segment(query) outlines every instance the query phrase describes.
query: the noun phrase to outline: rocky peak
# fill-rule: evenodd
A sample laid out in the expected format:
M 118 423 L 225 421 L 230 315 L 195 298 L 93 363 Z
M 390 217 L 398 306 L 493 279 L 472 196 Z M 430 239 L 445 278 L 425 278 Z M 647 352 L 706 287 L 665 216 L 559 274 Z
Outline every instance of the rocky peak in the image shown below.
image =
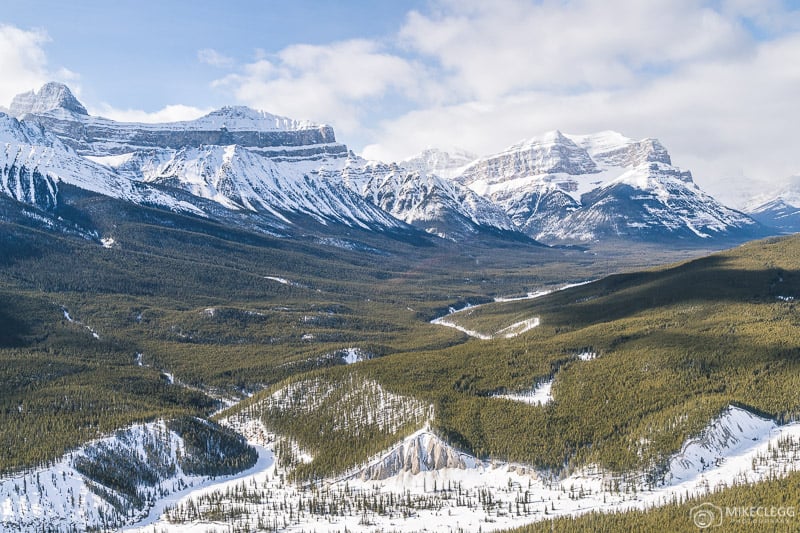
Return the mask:
M 535 137 L 515 144 L 498 154 L 480 159 L 465 169 L 457 180 L 468 185 L 478 180 L 484 180 L 489 183 L 499 183 L 519 178 L 560 173 L 571 175 L 581 175 L 597 173 L 599 169 L 587 151 L 556 129 L 539 137 Z
M 81 115 L 88 115 L 86 108 L 78 101 L 67 86 L 61 83 L 53 82 L 47 82 L 38 92 L 32 91 L 15 96 L 10 107 L 10 113 L 17 117 L 21 117 L 27 114 L 40 114 L 57 109 L 63 109 Z
M 373 480 L 383 480 L 407 471 L 412 474 L 418 474 L 422 472 L 446 469 L 475 469 L 483 465 L 474 457 L 456 450 L 428 430 L 424 430 L 409 437 L 395 447 L 380 459 L 364 468 L 355 476 L 364 481 Z

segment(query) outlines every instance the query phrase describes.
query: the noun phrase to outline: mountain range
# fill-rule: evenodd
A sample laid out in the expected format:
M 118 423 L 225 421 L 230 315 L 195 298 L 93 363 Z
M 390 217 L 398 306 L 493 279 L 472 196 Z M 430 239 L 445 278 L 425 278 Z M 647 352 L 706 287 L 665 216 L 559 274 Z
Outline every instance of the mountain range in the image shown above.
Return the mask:
M 276 234 L 291 233 L 298 228 L 342 226 L 380 232 L 418 234 L 419 230 L 460 242 L 480 233 L 553 244 L 583 244 L 614 239 L 686 243 L 742 241 L 776 232 L 763 225 L 780 226 L 781 215 L 760 216 L 759 221 L 719 203 L 695 185 L 691 173 L 674 166 L 665 147 L 656 139 L 633 140 L 612 131 L 580 136 L 553 131 L 518 143 L 499 153 L 482 158 L 465 152 L 444 152 L 432 149 L 400 163 L 368 162 L 337 141 L 331 126 L 284 118 L 244 107 L 225 107 L 195 120 L 160 124 L 125 123 L 90 115 L 65 84 L 48 83 L 38 91 L 15 96 L 7 114 L 0 115 L 0 142 L 4 144 L 0 189 L 8 197 L 40 211 L 37 216 L 51 219 L 63 184 L 137 204 L 253 227 Z

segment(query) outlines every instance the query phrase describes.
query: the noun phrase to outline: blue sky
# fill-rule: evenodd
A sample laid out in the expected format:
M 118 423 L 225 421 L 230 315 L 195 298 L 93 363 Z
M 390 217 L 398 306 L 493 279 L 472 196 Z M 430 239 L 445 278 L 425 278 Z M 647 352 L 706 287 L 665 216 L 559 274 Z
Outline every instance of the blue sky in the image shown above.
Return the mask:
M 697 183 L 726 200 L 800 173 L 795 129 L 800 120 L 800 8 L 797 1 L 765 0 L 540 0 L 309 1 L 76 1 L 4 0 L 0 19 L 0 105 L 8 105 L 14 94 L 35 89 L 50 78 L 68 83 L 90 112 L 122 120 L 161 121 L 191 118 L 223 105 L 244 104 L 288 117 L 332 123 L 339 139 L 370 158 L 400 159 L 426 147 L 459 147 L 484 155 L 553 129 L 577 134 L 612 129 L 634 138 L 657 137 L 668 147 L 676 164 L 692 170 Z

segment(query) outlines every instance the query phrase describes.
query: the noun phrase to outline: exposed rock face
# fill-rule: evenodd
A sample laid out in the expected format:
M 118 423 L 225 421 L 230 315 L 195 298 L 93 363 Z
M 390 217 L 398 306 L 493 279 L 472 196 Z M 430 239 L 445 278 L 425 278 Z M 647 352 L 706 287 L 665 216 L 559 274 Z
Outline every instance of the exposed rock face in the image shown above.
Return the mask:
M 333 130 L 330 126 L 305 124 L 294 129 L 272 129 L 268 130 L 246 129 L 236 125 L 237 108 L 227 108 L 193 121 L 159 124 L 122 123 L 107 119 L 78 114 L 62 107 L 45 113 L 25 115 L 56 135 L 66 144 L 82 155 L 103 156 L 124 154 L 132 151 L 158 148 L 176 150 L 187 147 L 198 148 L 205 145 L 234 145 L 272 150 L 276 156 L 314 155 L 318 153 L 343 156 L 347 154 L 347 147 L 336 142 Z M 220 117 L 229 111 L 232 116 L 227 126 Z M 244 124 L 254 128 L 258 127 L 258 123 L 248 122 Z
M 598 172 L 599 170 L 587 151 L 565 136 L 559 131 L 553 131 L 542 136 L 518 143 L 498 154 L 480 159 L 464 169 L 455 181 L 470 185 L 479 181 L 489 184 L 501 183 L 528 176 L 561 173 L 571 175 L 584 175 Z
M 656 139 L 649 138 L 637 141 L 625 137 L 615 132 L 602 132 L 597 134 L 578 136 L 570 136 L 572 140 L 586 150 L 595 161 L 606 166 L 617 167 L 630 167 L 652 162 L 657 162 L 672 165 L 671 159 L 665 147 Z
M 466 469 L 476 469 L 480 464 L 474 457 L 457 451 L 430 432 L 425 431 L 414 434 L 392 450 L 380 460 L 364 468 L 358 475 L 362 480 L 383 480 L 403 472 L 417 474 L 421 472 L 439 470 L 447 468 Z
M 32 91 L 15 96 L 11 103 L 10 110 L 11 115 L 20 118 L 28 114 L 34 114 L 45 113 L 52 110 L 63 109 L 81 115 L 89 115 L 84 106 L 76 99 L 70 90 L 66 85 L 54 82 L 49 82 L 42 87 L 38 92 Z
M 433 174 L 442 178 L 450 179 L 459 174 L 462 169 L 478 159 L 478 156 L 469 152 L 462 150 L 455 150 L 451 152 L 430 148 L 421 152 L 413 157 L 400 162 L 400 166 L 409 170 L 418 172 L 422 174 Z
M 184 189 L 194 195 L 213 200 L 230 209 L 269 212 L 280 217 L 293 213 L 311 216 L 321 221 L 336 220 L 346 225 L 396 227 L 401 224 L 394 217 L 365 200 L 342 182 L 339 174 L 322 175 L 314 169 L 315 162 L 292 162 L 278 161 L 237 145 L 220 146 L 186 147 L 176 152 L 167 151 L 152 154 L 150 159 L 145 158 L 136 170 L 146 182 Z
M 226 107 L 194 120 L 160 124 L 124 123 L 89 115 L 64 85 L 48 84 L 37 93 L 32 92 L 15 99 L 15 112 L 22 114 L 31 131 L 45 131 L 60 148 L 59 157 L 50 158 L 61 166 L 76 169 L 82 166 L 82 174 L 60 172 L 59 178 L 96 192 L 148 205 L 159 204 L 213 217 L 217 211 L 206 202 L 193 200 L 187 194 L 173 192 L 181 190 L 230 210 L 270 216 L 281 225 L 289 223 L 292 216 L 304 221 L 310 217 L 324 225 L 330 222 L 376 230 L 410 228 L 343 184 L 339 173 L 348 155 L 347 147 L 337 142 L 331 126 L 295 120 L 243 107 Z M 153 197 L 175 195 L 172 202 Z M 149 184 L 160 186 L 154 190 Z
M 350 153 L 345 145 L 338 143 L 330 126 L 295 120 L 243 107 L 226 107 L 194 120 L 160 124 L 123 123 L 90 115 L 64 84 L 50 83 L 38 90 L 15 97 L 11 110 L 24 118 L 22 122 L 1 114 L 0 141 L 6 142 L 0 191 L 17 200 L 49 210 L 54 204 L 57 181 L 64 181 L 81 188 L 133 202 L 214 217 L 236 212 L 236 216 L 264 216 L 279 226 L 312 219 L 324 225 L 331 222 L 378 231 L 387 229 L 413 231 L 408 225 L 459 242 L 484 232 L 522 240 L 524 235 L 550 244 L 577 243 L 612 238 L 644 240 L 728 238 L 742 240 L 769 233 L 749 217 L 721 205 L 694 185 L 691 174 L 674 166 L 664 146 L 656 139 L 632 140 L 612 131 L 578 137 L 555 131 L 514 145 L 497 154 L 479 159 L 463 151 L 454 154 L 431 149 L 398 165 L 366 161 Z M 778 205 L 775 217 L 790 218 L 789 207 Z

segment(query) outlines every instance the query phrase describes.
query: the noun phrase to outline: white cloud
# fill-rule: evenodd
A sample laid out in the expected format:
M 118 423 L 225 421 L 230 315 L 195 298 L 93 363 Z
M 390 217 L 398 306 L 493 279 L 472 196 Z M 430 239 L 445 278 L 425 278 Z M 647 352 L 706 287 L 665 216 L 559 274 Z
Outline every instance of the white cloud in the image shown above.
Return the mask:
M 212 109 L 203 109 L 179 104 L 166 106 L 160 110 L 153 112 L 147 112 L 142 110 L 128 109 L 117 109 L 106 103 L 102 103 L 98 108 L 91 108 L 87 110 L 92 114 L 119 121 L 128 122 L 151 123 L 159 123 L 192 120 L 209 113 Z
M 613 88 L 636 82 L 649 72 L 672 68 L 676 64 L 705 57 L 741 53 L 750 41 L 748 34 L 737 22 L 697 3 L 684 1 L 656 2 L 596 0 L 534 3 L 520 0 L 501 0 L 494 2 L 460 0 L 445 3 L 431 16 L 412 11 L 399 35 L 408 47 L 439 62 L 449 77 L 454 94 L 465 98 L 490 99 L 508 95 L 520 90 L 542 90 L 553 91 Z
M 36 30 L 26 31 L 13 26 L 0 24 L 0 82 L 0 103 L 9 105 L 15 95 L 32 90 L 37 90 L 46 82 L 52 80 L 64 80 L 75 79 L 75 74 L 66 69 L 60 69 L 53 73 L 48 68 L 44 45 L 50 41 L 47 33 L 42 30 Z
M 226 56 L 215 50 L 210 48 L 206 48 L 198 51 L 197 56 L 199 61 L 212 66 L 222 68 L 228 68 L 233 66 L 234 62 L 233 58 Z
M 412 97 L 419 94 L 418 81 L 421 70 L 407 59 L 385 52 L 378 43 L 366 40 L 349 40 L 324 46 L 299 44 L 288 47 L 273 56 L 264 56 L 245 66 L 242 71 L 214 82 L 214 87 L 230 89 L 238 100 L 253 107 L 294 118 L 330 122 L 341 131 L 354 131 L 362 126 L 361 120 L 371 101 L 381 99 L 393 91 Z

